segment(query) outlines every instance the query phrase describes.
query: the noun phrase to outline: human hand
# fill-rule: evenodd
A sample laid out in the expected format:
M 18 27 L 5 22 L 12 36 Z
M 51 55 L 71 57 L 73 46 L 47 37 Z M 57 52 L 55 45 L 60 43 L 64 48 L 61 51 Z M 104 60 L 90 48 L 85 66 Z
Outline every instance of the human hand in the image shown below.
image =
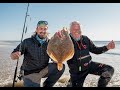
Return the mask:
M 16 60 L 17 58 L 18 60 L 21 55 L 21 52 L 17 51 L 18 52 L 11 53 L 11 56 L 10 54 L 11 59 Z
M 63 31 L 66 31 L 68 29 L 63 27 L 63 29 L 57 32 L 56 33 L 59 38 L 64 38 L 65 37 L 63 33 Z
M 108 51 L 110 49 L 114 49 L 115 47 L 115 43 L 112 39 L 112 41 L 108 43 L 107 47 Z

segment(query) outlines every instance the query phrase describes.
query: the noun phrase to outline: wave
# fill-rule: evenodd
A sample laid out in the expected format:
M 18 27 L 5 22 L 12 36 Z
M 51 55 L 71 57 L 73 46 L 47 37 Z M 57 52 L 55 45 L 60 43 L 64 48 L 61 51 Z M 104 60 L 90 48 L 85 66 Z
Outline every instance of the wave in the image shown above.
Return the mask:
M 106 54 L 115 55 L 119 55 L 120 57 L 120 53 L 116 53 L 112 52 L 114 53 L 110 52 L 112 53 L 103 53 Z

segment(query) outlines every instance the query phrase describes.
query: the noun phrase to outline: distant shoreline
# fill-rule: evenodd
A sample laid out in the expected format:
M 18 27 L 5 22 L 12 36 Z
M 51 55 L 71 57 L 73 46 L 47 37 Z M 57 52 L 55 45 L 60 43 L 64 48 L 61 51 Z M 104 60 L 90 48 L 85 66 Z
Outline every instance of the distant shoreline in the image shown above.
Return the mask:
M 21 41 L 15 40 L 0 40 L 0 42 L 19 42 Z

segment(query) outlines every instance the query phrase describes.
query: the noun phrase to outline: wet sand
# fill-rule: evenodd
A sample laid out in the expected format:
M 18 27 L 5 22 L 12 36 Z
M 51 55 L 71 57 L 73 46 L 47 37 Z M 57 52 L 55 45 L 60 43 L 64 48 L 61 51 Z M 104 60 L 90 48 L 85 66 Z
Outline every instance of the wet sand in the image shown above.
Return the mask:
M 0 72 L 0 87 L 8 86 L 8 85 L 12 84 L 13 77 L 14 73 L 15 65 L 16 65 L 16 61 L 11 60 L 10 58 L 10 54 L 12 51 L 16 46 L 16 43 L 15 45 L 9 44 L 5 45 L 1 44 L 3 45 L 0 44 L 0 64 L 1 62 L 0 69 L 1 69 Z M 110 65 L 114 67 L 115 71 L 113 76 L 107 87 L 120 87 L 120 68 L 119 70 L 120 66 L 120 55 L 105 54 L 97 55 L 91 54 L 93 58 L 92 60 L 96 62 L 104 63 Z M 68 83 L 69 77 L 69 70 L 66 63 L 64 64 L 66 64 L 66 68 L 64 73 L 60 79 L 54 86 L 55 87 L 66 87 Z M 84 83 L 83 87 L 97 87 L 97 83 L 99 78 L 99 76 L 89 74 L 86 78 Z M 19 61 L 19 68 L 22 62 L 22 56 Z M 22 87 L 22 83 L 18 83 L 18 87 L 20 84 Z M 42 83 L 45 79 L 43 78 L 41 83 L 42 85 Z

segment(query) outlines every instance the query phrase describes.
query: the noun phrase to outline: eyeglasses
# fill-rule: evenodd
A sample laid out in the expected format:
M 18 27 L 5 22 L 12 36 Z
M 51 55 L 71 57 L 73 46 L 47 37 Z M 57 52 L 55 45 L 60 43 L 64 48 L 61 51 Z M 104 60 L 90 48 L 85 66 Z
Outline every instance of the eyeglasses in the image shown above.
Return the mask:
M 38 26 L 42 24 L 47 25 L 48 25 L 48 22 L 46 21 L 39 21 L 37 25 Z

